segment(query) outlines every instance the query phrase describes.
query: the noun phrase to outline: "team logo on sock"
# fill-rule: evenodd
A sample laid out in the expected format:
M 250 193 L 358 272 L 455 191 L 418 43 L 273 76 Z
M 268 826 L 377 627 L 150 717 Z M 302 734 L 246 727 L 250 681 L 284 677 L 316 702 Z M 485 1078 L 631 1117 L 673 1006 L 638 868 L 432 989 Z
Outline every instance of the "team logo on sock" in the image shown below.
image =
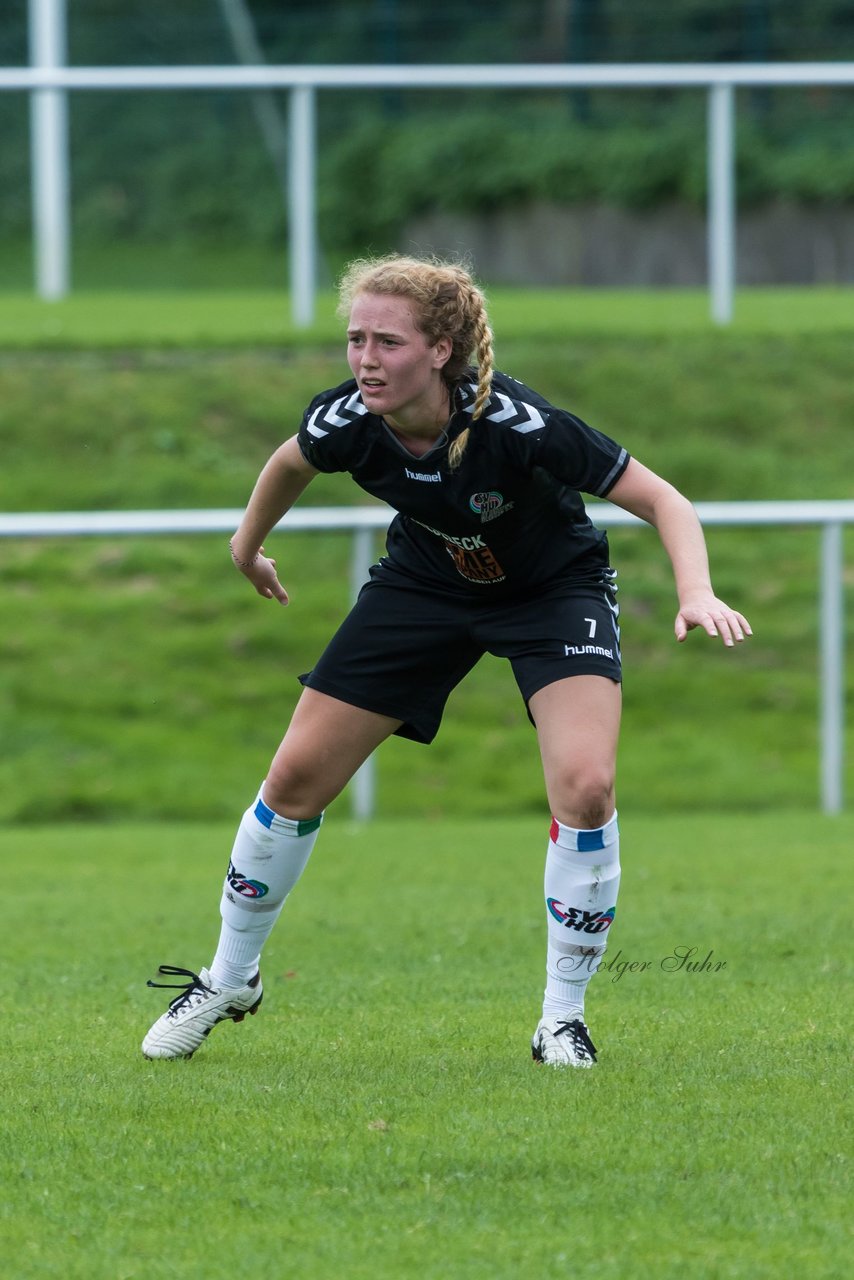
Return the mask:
M 227 880 L 229 884 L 237 893 L 246 898 L 255 899 L 265 897 L 269 891 L 269 886 L 261 881 L 250 879 L 241 874 L 230 861 L 227 874 Z
M 615 906 L 604 912 L 590 912 L 572 907 L 567 907 L 555 898 L 547 898 L 547 907 L 551 916 L 566 928 L 590 934 L 602 933 L 610 927 L 615 915 Z

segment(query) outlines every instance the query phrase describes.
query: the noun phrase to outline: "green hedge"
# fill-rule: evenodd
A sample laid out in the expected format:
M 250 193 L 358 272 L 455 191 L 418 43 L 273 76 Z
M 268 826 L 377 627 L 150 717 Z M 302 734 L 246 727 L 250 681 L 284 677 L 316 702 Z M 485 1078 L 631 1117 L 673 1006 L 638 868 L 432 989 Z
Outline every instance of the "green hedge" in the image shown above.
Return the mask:
M 576 95 L 438 95 L 387 97 L 335 93 L 320 95 L 318 196 L 322 239 L 327 251 L 350 251 L 393 243 L 410 218 L 426 211 L 476 212 L 544 200 L 565 204 L 596 200 L 638 210 L 673 200 L 701 207 L 707 190 L 703 95 L 663 95 L 638 115 L 637 95 L 613 94 L 590 99 Z M 74 232 L 80 241 L 209 239 L 269 245 L 282 242 L 286 221 L 285 193 L 259 137 L 248 94 L 106 94 L 75 96 L 72 108 L 72 177 Z M 821 204 L 854 201 L 854 105 L 842 98 L 803 113 L 790 100 L 763 111 L 763 99 L 738 111 L 738 195 L 743 206 L 780 197 Z M 0 235 L 25 237 L 30 221 L 26 110 L 23 100 L 0 101 L 0 130 L 7 142 L 0 153 Z

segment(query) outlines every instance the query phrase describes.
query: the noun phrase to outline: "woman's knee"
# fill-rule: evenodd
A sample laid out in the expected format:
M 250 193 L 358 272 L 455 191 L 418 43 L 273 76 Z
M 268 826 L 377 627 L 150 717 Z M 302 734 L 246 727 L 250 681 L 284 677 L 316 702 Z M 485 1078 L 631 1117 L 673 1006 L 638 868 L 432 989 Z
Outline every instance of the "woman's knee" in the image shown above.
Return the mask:
M 582 766 L 564 771 L 552 783 L 550 801 L 553 815 L 564 824 L 579 829 L 593 829 L 603 826 L 612 817 L 615 807 L 615 780 L 613 767 L 587 763 Z
M 263 786 L 263 797 L 266 804 L 281 816 L 297 820 L 311 819 L 322 812 L 334 797 L 317 771 L 298 759 L 277 754 L 271 765 Z
M 341 793 L 358 769 L 376 747 L 398 727 L 399 721 L 343 702 L 335 698 L 308 688 L 303 691 L 285 736 L 272 762 L 264 788 L 266 802 L 274 811 L 291 818 L 311 818 L 316 816 Z

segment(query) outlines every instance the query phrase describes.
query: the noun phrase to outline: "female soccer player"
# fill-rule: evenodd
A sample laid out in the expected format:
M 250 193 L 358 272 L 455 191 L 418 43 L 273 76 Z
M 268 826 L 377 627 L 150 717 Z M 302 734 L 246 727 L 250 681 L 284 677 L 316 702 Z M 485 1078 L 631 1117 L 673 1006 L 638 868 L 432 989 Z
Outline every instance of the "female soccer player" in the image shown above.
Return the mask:
M 260 953 L 313 848 L 325 810 L 375 748 L 392 733 L 429 744 L 438 730 L 447 696 L 486 651 L 508 658 L 537 735 L 552 818 L 545 870 L 546 984 L 542 1014 L 531 1044 L 535 1062 L 589 1068 L 597 1058 L 584 1017 L 585 988 L 601 960 L 615 912 L 620 873 L 615 764 L 621 704 L 618 610 L 606 536 L 588 519 L 579 491 L 606 498 L 654 525 L 672 563 L 678 600 L 676 640 L 698 626 L 730 647 L 752 633 L 745 618 L 714 595 L 702 528 L 688 500 L 612 440 L 493 367 L 492 335 L 482 294 L 460 265 L 394 256 L 351 264 L 340 287 L 352 378 L 311 401 L 298 433 L 276 450 L 261 473 L 230 548 L 234 563 L 261 596 L 286 605 L 289 599 L 262 542 L 319 472 L 347 471 L 362 488 L 398 511 L 388 533 L 386 555 L 374 566 L 356 604 L 311 672 L 301 678 L 304 690 L 258 795 L 240 822 L 222 892 L 220 941 L 210 966 L 198 972 L 164 965 L 159 972 L 181 991 L 142 1042 L 148 1058 L 190 1057 L 217 1023 L 256 1012 L 262 999 Z

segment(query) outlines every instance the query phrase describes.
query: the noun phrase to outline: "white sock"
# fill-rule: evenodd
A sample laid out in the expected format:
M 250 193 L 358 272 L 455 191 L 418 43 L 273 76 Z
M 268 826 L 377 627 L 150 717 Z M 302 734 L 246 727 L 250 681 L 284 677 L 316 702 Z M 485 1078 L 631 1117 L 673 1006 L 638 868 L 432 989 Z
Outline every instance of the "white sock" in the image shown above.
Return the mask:
M 315 842 L 323 815 L 307 820 L 292 820 L 278 815 L 264 803 L 262 787 L 254 804 L 244 814 L 237 832 L 222 893 L 220 910 L 222 922 L 219 944 L 209 970 L 216 984 L 228 987 L 243 986 L 258 970 L 261 951 L 278 918 L 288 895 L 302 874 Z
M 544 995 L 543 1015 L 584 1019 L 584 1001 L 587 985 L 601 962 L 607 943 L 607 934 L 614 917 L 620 878 L 618 821 L 616 812 L 604 827 L 591 830 L 576 830 L 553 819 L 545 869 L 545 891 L 548 931 L 547 956 L 547 982 Z

